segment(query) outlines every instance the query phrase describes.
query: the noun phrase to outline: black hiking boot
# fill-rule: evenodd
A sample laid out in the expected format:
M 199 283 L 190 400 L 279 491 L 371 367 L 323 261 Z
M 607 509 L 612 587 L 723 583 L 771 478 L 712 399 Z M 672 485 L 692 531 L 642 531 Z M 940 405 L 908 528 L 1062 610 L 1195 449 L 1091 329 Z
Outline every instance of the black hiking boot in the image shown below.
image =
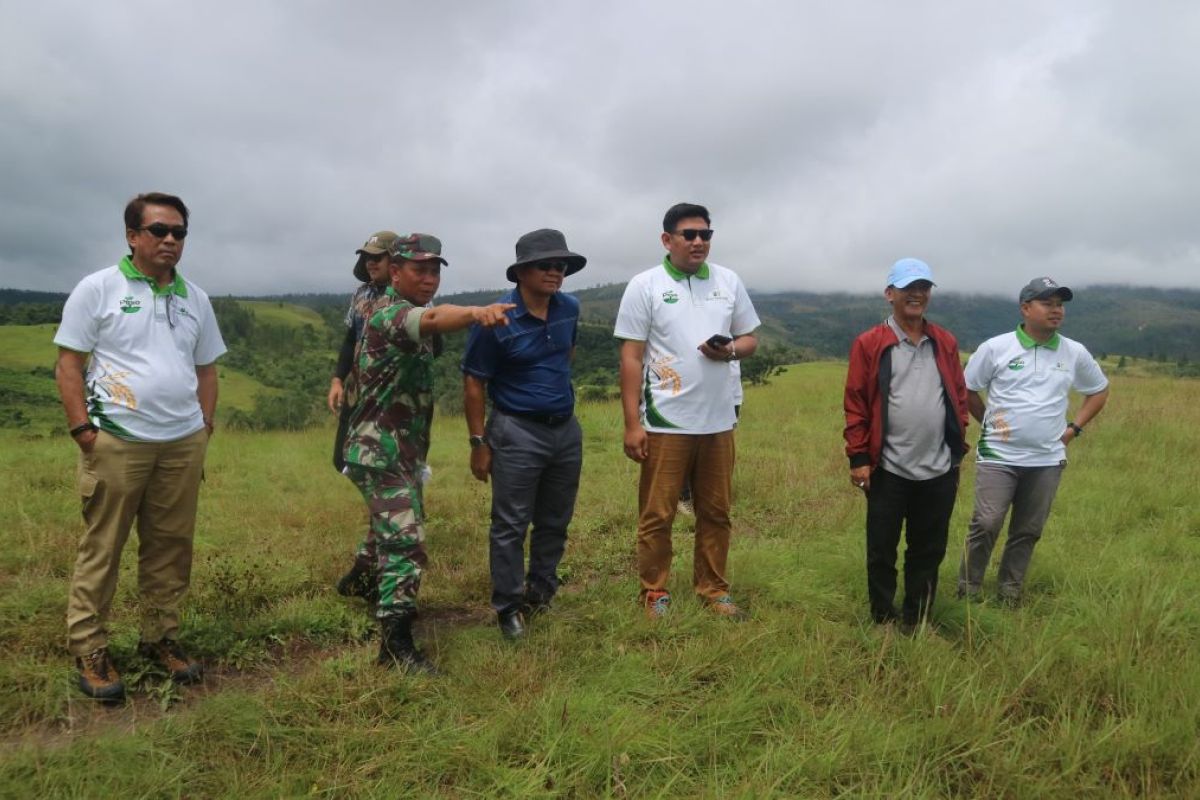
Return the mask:
M 376 577 L 370 568 L 356 560 L 351 569 L 336 583 L 336 590 L 339 595 L 347 597 L 361 597 L 370 604 L 377 603 L 379 595 L 378 585 Z
M 417 649 L 412 637 L 412 624 L 415 616 L 408 616 L 388 618 L 381 621 L 381 643 L 377 661 L 378 665 L 388 668 L 395 666 L 410 674 L 435 676 L 440 674 L 434 665 Z

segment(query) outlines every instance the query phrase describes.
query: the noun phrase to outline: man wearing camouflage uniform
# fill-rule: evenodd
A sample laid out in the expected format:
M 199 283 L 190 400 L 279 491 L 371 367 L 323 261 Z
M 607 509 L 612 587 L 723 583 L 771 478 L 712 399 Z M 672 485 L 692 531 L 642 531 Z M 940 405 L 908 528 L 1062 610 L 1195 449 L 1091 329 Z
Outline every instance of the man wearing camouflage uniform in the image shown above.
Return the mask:
M 431 673 L 436 669 L 414 645 L 411 628 L 416 614 L 416 598 L 427 557 L 424 547 L 424 519 L 421 476 L 428 449 L 433 406 L 432 373 L 435 334 L 462 330 L 475 323 L 485 327 L 508 324 L 505 313 L 513 304 L 495 304 L 484 307 L 441 306 L 426 308 L 439 287 L 441 267 L 447 263 L 441 256 L 441 242 L 429 234 L 414 234 L 394 240 L 388 250 L 391 285 L 367 324 L 347 386 L 346 400 L 351 406 L 344 456 L 347 476 L 359 488 L 367 504 L 376 545 L 375 569 L 378 595 L 376 610 L 383 631 L 378 661 L 383 667 L 398 664 L 409 671 Z

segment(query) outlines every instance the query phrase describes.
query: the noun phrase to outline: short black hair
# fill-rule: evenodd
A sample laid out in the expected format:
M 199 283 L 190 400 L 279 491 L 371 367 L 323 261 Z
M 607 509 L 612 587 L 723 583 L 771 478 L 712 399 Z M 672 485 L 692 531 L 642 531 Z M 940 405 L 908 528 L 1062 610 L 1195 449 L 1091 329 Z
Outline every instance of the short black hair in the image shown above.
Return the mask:
M 687 203 L 679 203 L 669 208 L 663 219 L 663 230 L 667 233 L 675 233 L 675 227 L 681 219 L 699 217 L 704 219 L 706 224 L 711 226 L 711 220 L 708 210 L 702 205 Z
M 124 217 L 126 229 L 139 230 L 142 226 L 144 210 L 146 205 L 168 206 L 177 210 L 182 215 L 184 227 L 188 224 L 189 213 L 187 207 L 179 197 L 159 192 L 141 193 L 131 200 L 125 208 Z

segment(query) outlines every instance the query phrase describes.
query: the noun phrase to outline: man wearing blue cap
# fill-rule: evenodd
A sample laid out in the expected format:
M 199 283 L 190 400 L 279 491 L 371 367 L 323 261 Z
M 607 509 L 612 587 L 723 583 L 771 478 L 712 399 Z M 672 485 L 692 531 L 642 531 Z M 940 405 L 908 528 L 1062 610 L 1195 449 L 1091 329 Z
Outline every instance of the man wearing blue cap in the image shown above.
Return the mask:
M 1074 292 L 1045 276 L 1032 280 L 1018 293 L 1022 320 L 1016 330 L 985 341 L 970 358 L 965 371 L 970 413 L 983 425 L 977 449 L 975 505 L 958 578 L 959 597 L 978 597 L 986 567 L 1010 506 L 1012 510 L 1008 536 L 999 567 L 997 592 L 1002 602 L 1018 603 L 1034 546 L 1040 538 L 1066 464 L 1066 450 L 1104 406 L 1109 394 L 1107 377 L 1083 345 L 1058 333 L 1065 314 L 1064 303 L 1072 300 Z M 1067 423 L 1069 393 L 1072 388 L 1085 396 L 1073 420 Z M 979 393 L 986 390 L 986 403 Z
M 967 394 L 956 339 L 950 332 L 924 319 L 934 284 L 929 266 L 915 257 L 898 260 L 890 269 L 885 295 L 893 310 L 888 319 L 858 336 L 852 345 L 844 398 L 846 424 L 844 435 L 852 482 L 867 498 L 866 538 L 868 599 L 875 623 L 889 623 L 899 618 L 909 631 L 925 620 L 936 592 L 939 568 L 946 551 L 949 523 L 957 493 L 960 463 L 966 448 L 965 432 L 968 422 Z M 901 613 L 893 606 L 897 585 L 896 557 L 902 527 L 906 527 L 905 592 Z

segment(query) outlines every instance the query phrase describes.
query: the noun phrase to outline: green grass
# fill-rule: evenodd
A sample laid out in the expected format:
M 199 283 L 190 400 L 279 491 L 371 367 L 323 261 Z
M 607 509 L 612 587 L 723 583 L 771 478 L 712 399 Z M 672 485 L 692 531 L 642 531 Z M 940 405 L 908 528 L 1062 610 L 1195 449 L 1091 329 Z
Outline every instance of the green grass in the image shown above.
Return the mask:
M 253 311 L 256 319 L 261 322 L 292 327 L 298 327 L 308 323 L 321 331 L 326 325 L 319 313 L 310 308 L 292 304 L 274 301 L 263 301 L 239 300 L 238 304 Z
M 0 735 L 0 796 L 389 797 L 1194 797 L 1200 794 L 1200 602 L 1194 589 L 1200 561 L 1200 421 L 1195 382 L 1118 375 L 1109 406 L 1072 452 L 1072 460 L 1029 576 L 1028 603 L 1016 610 L 953 601 L 953 575 L 970 511 L 974 467 L 966 467 L 935 614 L 938 628 L 909 639 L 869 624 L 866 611 L 861 499 L 849 487 L 841 445 L 841 363 L 797 366 L 767 387 L 748 389 L 738 444 L 734 546 L 730 560 L 735 596 L 752 617 L 740 625 L 709 617 L 689 601 L 690 535 L 677 526 L 674 615 L 660 624 L 647 623 L 634 607 L 633 538 L 637 467 L 620 455 L 620 410 L 614 402 L 584 406 L 585 472 L 557 607 L 516 647 L 500 640 L 487 606 L 487 487 L 469 479 L 464 423 L 442 416 L 435 426 L 428 493 L 430 562 L 418 635 L 446 675 L 439 679 L 413 679 L 375 668 L 373 628 L 361 607 L 331 592 L 365 523 L 360 498 L 328 465 L 331 430 L 259 435 L 217 432 L 207 463 L 185 640 L 211 667 L 205 686 L 178 690 L 135 658 L 134 552 L 127 552 L 112 625 L 114 651 L 139 689 L 123 709 L 99 709 L 78 695 L 62 642 L 65 595 L 79 526 L 71 443 L 0 432 L 0 493 L 9 509 L 0 537 Z

